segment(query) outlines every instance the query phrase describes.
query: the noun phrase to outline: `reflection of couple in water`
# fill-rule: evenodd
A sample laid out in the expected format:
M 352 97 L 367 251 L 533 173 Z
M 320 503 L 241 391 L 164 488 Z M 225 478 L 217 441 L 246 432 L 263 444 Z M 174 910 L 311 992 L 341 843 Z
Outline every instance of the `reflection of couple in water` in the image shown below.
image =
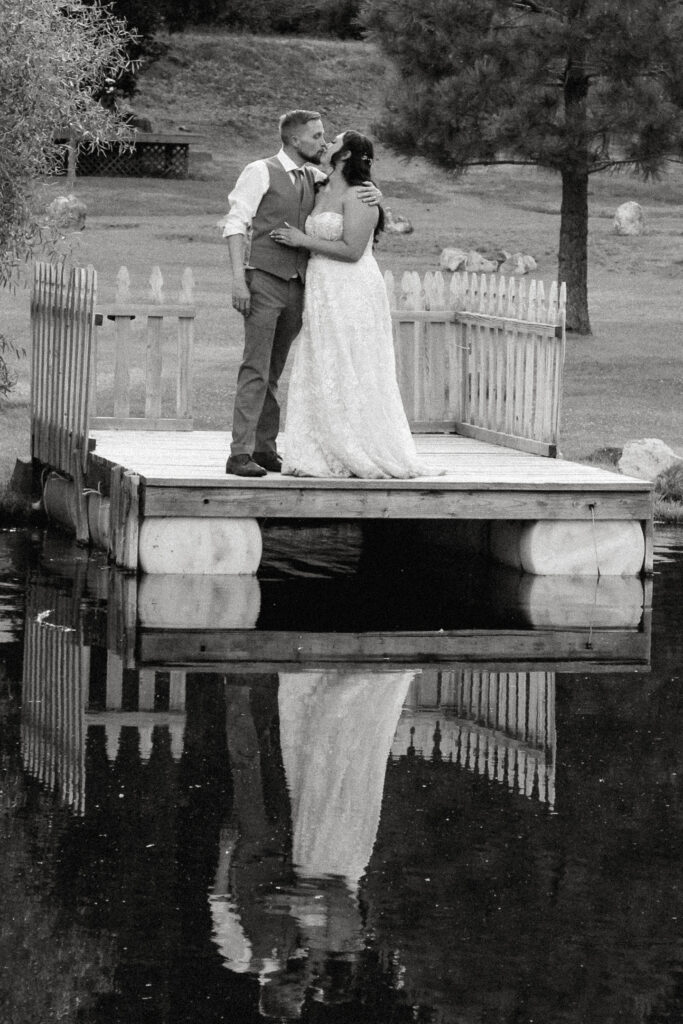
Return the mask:
M 259 808 L 262 790 L 261 753 L 255 730 L 244 732 L 245 704 L 235 695 L 228 709 L 229 748 L 235 791 L 232 821 L 223 834 L 218 872 L 211 901 L 215 940 L 229 970 L 257 975 L 261 983 L 260 1011 L 265 1017 L 299 1017 L 306 996 L 328 1003 L 346 999 L 356 960 L 366 944 L 358 898 L 359 882 L 369 862 L 377 832 L 389 751 L 414 671 L 364 672 L 334 671 L 280 673 L 278 692 L 280 746 L 291 811 L 291 873 L 284 842 Z M 241 733 L 230 738 L 230 717 L 242 720 Z

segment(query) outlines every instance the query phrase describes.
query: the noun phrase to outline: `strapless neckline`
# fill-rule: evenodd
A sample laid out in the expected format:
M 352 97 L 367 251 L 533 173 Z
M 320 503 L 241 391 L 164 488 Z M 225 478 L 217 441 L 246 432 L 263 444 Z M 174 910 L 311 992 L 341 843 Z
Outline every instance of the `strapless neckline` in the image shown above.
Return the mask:
M 311 218 L 319 218 L 327 216 L 331 216 L 343 219 L 343 214 L 339 212 L 333 211 L 321 211 L 319 212 L 314 212 L 310 214 Z

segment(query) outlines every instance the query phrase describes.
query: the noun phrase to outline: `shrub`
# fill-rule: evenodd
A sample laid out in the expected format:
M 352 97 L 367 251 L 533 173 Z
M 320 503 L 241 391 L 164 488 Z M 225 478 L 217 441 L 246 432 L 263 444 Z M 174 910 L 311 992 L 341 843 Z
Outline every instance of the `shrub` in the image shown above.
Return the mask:
M 2 335 L 0 335 L 0 397 L 7 396 L 15 386 L 17 381 L 17 375 L 8 365 L 6 357 L 8 356 L 17 359 L 25 357 L 26 353 L 25 349 L 18 347 L 8 340 Z
M 655 481 L 655 493 L 661 498 L 667 501 L 672 501 L 683 502 L 683 461 L 671 466 L 659 474 Z

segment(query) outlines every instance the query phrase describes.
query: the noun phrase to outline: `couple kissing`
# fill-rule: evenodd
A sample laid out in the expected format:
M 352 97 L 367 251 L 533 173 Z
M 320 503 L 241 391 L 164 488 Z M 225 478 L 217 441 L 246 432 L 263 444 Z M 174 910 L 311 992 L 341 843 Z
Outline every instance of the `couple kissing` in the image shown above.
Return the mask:
M 238 374 L 227 474 L 257 478 L 273 472 L 305 477 L 385 479 L 427 475 L 417 456 L 397 385 L 390 311 L 384 281 L 372 250 L 384 223 L 380 191 L 372 182 L 373 146 L 369 138 L 355 130 L 344 131 L 327 144 L 319 113 L 296 109 L 279 118 L 281 148 L 276 155 L 246 165 L 229 196 L 230 207 L 222 235 L 227 239 L 233 278 L 232 305 L 244 317 L 244 350 Z M 288 395 L 282 458 L 277 449 L 280 420 L 278 386 L 290 349 L 297 339 Z

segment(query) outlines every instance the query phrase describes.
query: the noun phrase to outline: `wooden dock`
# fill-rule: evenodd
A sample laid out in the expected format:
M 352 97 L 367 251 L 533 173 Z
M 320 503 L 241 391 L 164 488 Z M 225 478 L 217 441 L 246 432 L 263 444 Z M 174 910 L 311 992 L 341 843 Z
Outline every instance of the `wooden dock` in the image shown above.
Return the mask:
M 95 272 L 37 264 L 32 305 L 33 342 L 32 453 L 48 514 L 74 530 L 78 541 L 104 547 L 117 566 L 149 573 L 228 574 L 256 573 L 260 560 L 262 520 L 419 520 L 490 523 L 483 551 L 507 565 L 540 575 L 573 574 L 629 576 L 652 572 L 652 484 L 558 458 L 564 348 L 564 290 L 553 283 L 546 299 L 543 283 L 454 274 L 449 283 L 439 274 L 406 274 L 400 288 L 386 275 L 394 325 L 397 376 L 407 416 L 425 465 L 425 476 L 410 480 L 308 479 L 271 474 L 255 480 L 225 475 L 230 436 L 222 431 L 193 431 L 191 379 L 195 309 L 191 271 L 184 272 L 177 301 L 167 302 L 159 267 L 150 275 L 150 295 L 142 302 L 132 300 L 127 270 L 120 269 L 115 302 L 97 306 Z M 165 320 L 176 342 L 163 334 Z M 134 333 L 133 320 L 147 327 Z
M 458 435 L 416 435 L 416 445 L 428 471 L 425 476 L 410 480 L 311 479 L 268 474 L 264 478 L 246 479 L 224 473 L 230 441 L 229 433 L 204 431 L 176 432 L 95 431 L 94 463 L 108 471 L 118 465 L 139 477 L 141 516 L 146 517 L 266 517 L 320 519 L 392 518 L 517 519 L 649 520 L 651 511 L 649 482 L 560 459 L 550 459 Z

